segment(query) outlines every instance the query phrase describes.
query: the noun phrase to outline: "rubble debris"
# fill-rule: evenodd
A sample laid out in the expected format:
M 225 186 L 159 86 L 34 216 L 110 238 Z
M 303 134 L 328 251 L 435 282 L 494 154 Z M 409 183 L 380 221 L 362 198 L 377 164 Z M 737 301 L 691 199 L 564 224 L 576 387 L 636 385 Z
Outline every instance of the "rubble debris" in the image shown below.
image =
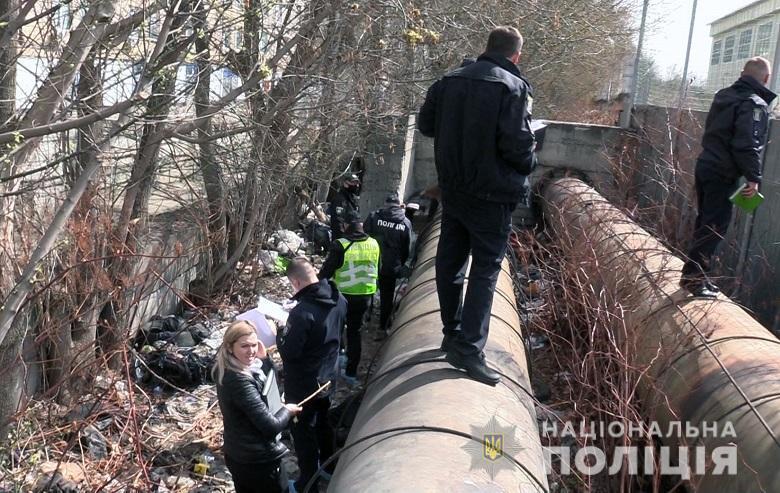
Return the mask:
M 47 474 L 41 477 L 36 483 L 33 489 L 33 493 L 79 493 L 80 489 L 77 483 L 71 480 L 66 479 L 60 471 L 55 471 L 57 472 Z
M 309 242 L 310 248 L 310 253 L 315 254 L 323 254 L 327 252 L 332 242 L 332 232 L 330 227 L 326 224 L 317 220 L 311 220 L 303 228 L 305 241 Z
M 531 334 L 529 338 L 530 346 L 531 350 L 536 350 L 541 349 L 545 347 L 549 344 L 549 339 L 546 335 L 542 334 Z
M 174 386 L 180 388 L 189 388 L 211 380 L 210 372 L 214 362 L 214 354 L 204 354 L 193 351 L 178 351 L 176 347 L 155 348 L 150 346 L 145 346 L 141 352 L 137 354 L 136 365 L 134 374 L 139 382 L 151 385 Z
M 98 459 L 102 459 L 108 457 L 109 447 L 108 442 L 105 436 L 93 425 L 87 425 L 81 430 L 79 439 L 84 450 L 91 458 Z
M 279 230 L 272 234 L 268 241 L 268 247 L 273 250 L 284 256 L 295 256 L 304 244 L 304 240 L 299 235 L 292 231 L 288 230 Z

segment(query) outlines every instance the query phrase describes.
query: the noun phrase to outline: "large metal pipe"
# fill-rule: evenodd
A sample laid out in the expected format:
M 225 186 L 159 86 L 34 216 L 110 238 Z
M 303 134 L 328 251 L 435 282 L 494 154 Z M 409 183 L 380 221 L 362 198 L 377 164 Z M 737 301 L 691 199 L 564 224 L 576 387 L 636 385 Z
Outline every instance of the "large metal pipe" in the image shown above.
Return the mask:
M 663 437 L 662 442 L 675 450 L 680 446 L 704 446 L 708 454 L 719 446 L 736 446 L 736 476 L 714 474 L 713 463 L 707 463 L 704 474 L 698 474 L 693 455 L 688 458 L 692 474 L 690 489 L 705 492 L 780 492 L 780 341 L 723 294 L 716 300 L 695 299 L 678 287 L 682 262 L 650 234 L 641 228 L 591 188 L 579 180 L 565 178 L 552 182 L 544 190 L 546 217 L 564 251 L 588 274 L 597 293 L 603 287 L 623 304 L 629 340 L 633 345 L 638 371 L 648 370 L 640 381 L 641 397 L 649 418 L 656 421 L 665 435 L 671 422 L 678 421 L 702 429 L 703 423 L 717 423 L 718 435 L 732 425 L 736 436 L 700 436 L 695 439 L 675 436 Z
M 508 265 L 505 261 L 495 292 L 488 344 L 485 351 L 488 364 L 503 374 L 502 384 L 492 387 L 476 382 L 446 363 L 440 350 L 441 326 L 435 280 L 435 258 L 439 235 L 439 223 L 434 221 L 420 238 L 417 263 L 394 319 L 392 332 L 376 362 L 376 370 L 367 385 L 365 394 L 328 490 L 336 493 L 391 492 L 467 492 L 486 491 L 531 492 L 547 491 L 547 482 L 526 358 Z M 501 435 L 503 455 L 492 460 L 484 442 L 491 435 Z

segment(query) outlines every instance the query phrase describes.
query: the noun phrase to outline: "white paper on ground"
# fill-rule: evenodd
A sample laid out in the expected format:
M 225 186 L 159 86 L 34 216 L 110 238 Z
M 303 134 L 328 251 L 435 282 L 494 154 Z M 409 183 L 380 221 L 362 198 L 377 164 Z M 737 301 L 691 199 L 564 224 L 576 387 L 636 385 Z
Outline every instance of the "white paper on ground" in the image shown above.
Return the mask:
M 244 320 L 252 322 L 256 328 L 257 332 L 258 338 L 264 344 L 266 348 L 271 346 L 276 345 L 276 334 L 266 320 L 265 316 L 259 309 L 252 309 L 237 316 L 236 320 Z
M 281 322 L 282 324 L 286 324 L 289 313 L 280 305 L 259 295 L 257 309 L 263 314 Z

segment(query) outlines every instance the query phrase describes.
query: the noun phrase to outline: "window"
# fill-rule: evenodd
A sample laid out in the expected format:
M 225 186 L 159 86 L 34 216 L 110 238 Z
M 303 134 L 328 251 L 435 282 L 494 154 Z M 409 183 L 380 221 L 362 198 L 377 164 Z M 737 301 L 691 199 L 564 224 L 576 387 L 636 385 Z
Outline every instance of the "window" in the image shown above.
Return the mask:
M 742 59 L 746 58 L 750 55 L 750 51 L 752 39 L 752 29 L 748 29 L 741 32 L 740 34 L 738 51 L 737 55 L 737 59 Z
M 68 6 L 61 3 L 55 12 L 54 11 L 53 23 L 59 35 L 63 37 L 68 33 L 70 26 L 70 13 L 68 10 Z
M 721 52 L 722 40 L 718 40 L 713 43 L 711 58 L 711 65 L 716 65 L 720 62 Z
M 198 71 L 198 65 L 193 63 L 189 64 L 185 64 L 185 77 L 187 81 L 191 81 L 195 79 L 197 75 Z
M 226 49 L 231 47 L 231 31 L 227 29 L 223 30 L 223 45 Z
M 728 63 L 732 61 L 733 57 L 734 46 L 735 40 L 734 36 L 730 36 L 725 39 L 724 45 L 724 49 L 722 61 L 724 63 Z
M 770 52 L 770 45 L 773 26 L 772 22 L 760 25 L 757 32 L 754 55 L 768 57 Z
M 149 19 L 149 34 L 151 38 L 156 39 L 159 35 L 162 23 L 159 14 L 153 14 Z

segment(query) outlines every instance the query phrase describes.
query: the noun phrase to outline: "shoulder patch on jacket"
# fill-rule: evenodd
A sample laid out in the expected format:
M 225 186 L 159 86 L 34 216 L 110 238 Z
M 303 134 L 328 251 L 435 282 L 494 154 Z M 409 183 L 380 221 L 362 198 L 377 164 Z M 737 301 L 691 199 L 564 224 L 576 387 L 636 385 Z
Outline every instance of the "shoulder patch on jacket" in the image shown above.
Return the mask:
M 763 112 L 764 111 L 760 108 L 754 108 L 753 111 L 753 119 L 756 123 L 757 122 L 761 121 Z
M 530 94 L 528 95 L 527 96 L 527 110 L 528 114 L 532 114 L 533 106 L 533 98 Z

